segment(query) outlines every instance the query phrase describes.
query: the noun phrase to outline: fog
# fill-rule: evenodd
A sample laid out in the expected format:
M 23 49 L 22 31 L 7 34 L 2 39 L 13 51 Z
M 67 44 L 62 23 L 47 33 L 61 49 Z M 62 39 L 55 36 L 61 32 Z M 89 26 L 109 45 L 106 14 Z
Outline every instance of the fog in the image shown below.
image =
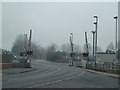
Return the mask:
M 15 40 L 16 36 L 22 33 L 25 34 L 23 33 L 29 34 L 29 30 L 32 29 L 33 31 L 32 37 L 32 41 L 35 41 L 43 46 L 47 46 L 51 43 L 55 43 L 60 46 L 61 45 L 65 43 L 69 43 L 69 40 L 70 32 L 73 32 L 74 39 L 74 43 L 78 44 L 81 46 L 83 46 L 85 42 L 84 33 L 86 30 L 88 33 L 88 44 L 89 42 L 92 46 L 92 35 L 91 31 L 95 30 L 94 21 L 95 21 L 93 17 L 94 15 L 98 15 L 99 20 L 98 23 L 98 46 L 100 46 L 104 51 L 110 42 L 111 44 L 111 42 L 115 43 L 115 21 L 113 17 L 118 14 L 118 3 L 114 2 L 100 2 L 102 3 L 94 2 L 84 2 L 86 3 L 80 2 L 74 2 L 76 3 L 70 2 L 60 2 L 56 3 L 50 2 L 52 3 L 46 2 L 47 3 L 42 2 L 36 3 L 25 2 L 21 3 L 15 2 L 17 3 L 12 3 L 5 2 L 7 3 L 2 3 L 2 48 L 9 50 L 11 50 L 13 43 Z

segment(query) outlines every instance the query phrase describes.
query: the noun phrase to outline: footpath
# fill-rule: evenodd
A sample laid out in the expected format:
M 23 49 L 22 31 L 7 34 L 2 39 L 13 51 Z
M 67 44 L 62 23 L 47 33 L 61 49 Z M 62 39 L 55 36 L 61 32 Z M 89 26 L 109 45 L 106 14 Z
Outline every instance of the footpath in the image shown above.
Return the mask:
M 96 71 L 92 70 L 86 69 L 84 70 L 88 72 L 95 73 L 105 75 L 111 77 L 120 79 L 120 75 L 116 74 L 108 73 Z
M 33 67 L 31 68 L 14 68 L 2 69 L 2 75 L 11 74 L 16 74 L 28 72 L 35 70 L 37 70 L 37 69 Z

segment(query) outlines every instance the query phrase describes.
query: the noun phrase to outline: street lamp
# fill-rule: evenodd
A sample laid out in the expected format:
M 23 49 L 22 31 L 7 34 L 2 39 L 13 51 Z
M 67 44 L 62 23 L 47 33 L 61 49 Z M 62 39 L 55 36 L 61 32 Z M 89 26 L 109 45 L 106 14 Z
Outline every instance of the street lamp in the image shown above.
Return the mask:
M 118 60 L 118 54 L 117 50 L 118 52 L 117 40 L 117 23 L 118 17 L 116 15 L 114 18 L 116 21 L 116 33 L 115 37 L 116 35 L 115 40 L 116 40 L 115 43 L 115 48 L 116 56 L 116 60 Z
M 116 21 L 116 33 L 115 37 L 116 35 L 115 40 L 116 40 L 115 43 L 115 50 L 117 53 L 117 21 L 118 17 L 116 15 L 114 18 Z
M 96 58 L 97 50 L 97 30 L 98 20 L 98 16 L 94 16 L 95 20 L 94 25 L 95 23 L 95 30 L 96 34 L 95 47 L 95 70 L 96 68 L 96 62 L 97 56 Z
M 93 59 L 94 57 L 94 39 L 95 31 L 91 31 L 93 35 Z
M 71 43 L 73 43 L 73 33 L 71 31 L 70 35 L 71 39 Z
M 72 59 L 71 64 L 72 62 L 72 67 L 73 65 L 73 58 L 74 60 L 73 55 L 73 33 L 71 31 L 70 36 L 70 41 L 71 47 L 71 51 L 70 55 Z

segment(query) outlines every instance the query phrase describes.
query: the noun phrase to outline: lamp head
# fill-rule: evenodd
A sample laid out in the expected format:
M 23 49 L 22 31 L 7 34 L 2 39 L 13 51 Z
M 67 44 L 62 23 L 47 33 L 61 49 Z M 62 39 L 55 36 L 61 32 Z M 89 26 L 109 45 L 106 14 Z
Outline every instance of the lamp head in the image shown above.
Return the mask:
M 71 32 L 70 34 L 72 35 L 74 33 Z
M 97 24 L 97 22 L 94 22 L 94 24 Z
M 94 34 L 96 32 L 94 31 L 90 31 Z
M 94 18 L 98 18 L 98 16 L 94 16 Z
M 117 19 L 119 17 L 115 16 L 114 19 Z

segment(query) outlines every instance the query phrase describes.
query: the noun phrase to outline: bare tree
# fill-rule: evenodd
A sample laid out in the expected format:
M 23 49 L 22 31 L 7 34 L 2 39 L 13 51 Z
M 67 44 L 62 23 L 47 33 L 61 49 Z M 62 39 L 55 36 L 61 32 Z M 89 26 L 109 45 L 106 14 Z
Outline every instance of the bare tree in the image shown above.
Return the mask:
M 15 55 L 19 55 L 21 51 L 22 53 L 25 49 L 25 45 L 26 41 L 25 43 L 26 39 L 25 41 L 26 37 L 25 39 L 25 34 L 21 34 L 17 36 L 16 39 L 13 44 L 12 51 Z
M 20 55 L 20 53 L 25 51 L 28 50 L 28 39 L 27 39 L 25 34 L 20 34 L 20 36 L 19 34 L 13 44 L 12 50 L 12 54 L 13 53 L 16 55 Z M 33 52 L 32 58 L 38 59 L 43 57 L 43 56 L 45 52 L 44 48 L 39 44 L 34 41 L 32 41 L 31 44 L 31 49 Z
M 70 44 L 68 43 L 64 44 L 61 45 L 61 50 L 67 53 L 70 53 Z
M 49 46 L 48 47 L 46 51 L 46 56 L 47 60 L 55 60 L 54 55 L 56 51 L 57 47 L 57 45 L 53 43 Z

